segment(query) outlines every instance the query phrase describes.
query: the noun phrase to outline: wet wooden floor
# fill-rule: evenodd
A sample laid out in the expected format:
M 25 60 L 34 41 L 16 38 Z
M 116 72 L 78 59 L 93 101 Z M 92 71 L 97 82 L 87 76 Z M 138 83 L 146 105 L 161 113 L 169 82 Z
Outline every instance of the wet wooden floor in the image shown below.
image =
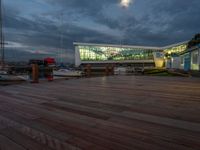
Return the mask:
M 27 84 L 0 87 L 0 150 L 96 150 L 191 150 L 196 150 L 200 149 L 200 79 L 190 78 L 162 77 L 120 76 L 115 77 L 104 77 L 52 82 L 53 83 Z

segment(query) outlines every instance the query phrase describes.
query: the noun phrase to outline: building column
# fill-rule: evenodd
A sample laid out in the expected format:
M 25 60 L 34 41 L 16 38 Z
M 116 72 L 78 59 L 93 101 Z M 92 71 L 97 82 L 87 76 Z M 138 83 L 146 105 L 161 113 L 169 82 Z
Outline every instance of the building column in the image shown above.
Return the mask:
M 155 67 L 158 68 L 163 68 L 164 66 L 164 60 L 165 62 L 164 57 L 164 53 L 162 52 L 153 52 L 153 55 L 155 63 Z

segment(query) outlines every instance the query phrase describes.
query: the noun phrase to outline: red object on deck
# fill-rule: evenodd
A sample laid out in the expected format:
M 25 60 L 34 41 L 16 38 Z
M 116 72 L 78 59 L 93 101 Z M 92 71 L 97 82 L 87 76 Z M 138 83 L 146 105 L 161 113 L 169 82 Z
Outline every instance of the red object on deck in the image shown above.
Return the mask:
M 53 81 L 53 75 L 49 75 L 48 77 L 47 75 L 47 80 L 49 81 Z
M 50 65 L 57 63 L 56 62 L 54 58 L 51 58 L 49 57 L 44 59 L 45 64 Z
M 53 81 L 53 68 L 51 67 L 55 66 L 56 62 L 54 58 L 47 57 L 49 58 L 45 58 L 44 61 L 45 66 L 48 66 L 50 70 L 48 71 L 46 75 L 46 79 L 49 81 Z

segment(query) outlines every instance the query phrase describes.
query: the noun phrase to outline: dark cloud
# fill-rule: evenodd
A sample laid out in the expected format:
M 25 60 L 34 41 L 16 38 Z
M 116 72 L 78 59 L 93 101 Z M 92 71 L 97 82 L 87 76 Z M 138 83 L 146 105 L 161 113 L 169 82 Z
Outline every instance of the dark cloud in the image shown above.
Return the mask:
M 125 9 L 119 6 L 120 0 L 57 0 L 31 1 L 20 0 L 24 3 L 14 2 L 11 0 L 6 0 L 5 5 L 4 22 L 7 42 L 8 41 L 19 43 L 25 47 L 20 50 L 20 48 L 15 50 L 21 53 L 26 53 L 23 58 L 30 58 L 26 56 L 31 53 L 26 51 L 31 49 L 37 51 L 38 49 L 42 51 L 49 52 L 49 55 L 54 55 L 58 57 L 58 51 L 62 45 L 60 43 L 61 35 L 63 35 L 63 47 L 65 52 L 68 56 L 66 61 L 73 61 L 74 50 L 73 45 L 73 41 L 82 42 L 105 43 L 117 44 L 121 43 L 130 45 L 134 44 L 139 45 L 162 46 L 188 40 L 196 33 L 200 31 L 200 0 L 164 0 L 136 0 L 129 8 Z

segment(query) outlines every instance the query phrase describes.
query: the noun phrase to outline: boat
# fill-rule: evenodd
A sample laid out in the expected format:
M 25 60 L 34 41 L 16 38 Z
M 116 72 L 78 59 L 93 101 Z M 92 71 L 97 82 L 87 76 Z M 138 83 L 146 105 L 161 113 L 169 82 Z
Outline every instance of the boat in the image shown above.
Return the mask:
M 114 74 L 117 75 L 126 75 L 127 71 L 128 70 L 124 67 L 115 67 L 114 70 Z
M 6 74 L 0 74 L 0 85 L 8 85 L 12 84 L 21 83 L 25 81 L 27 81 L 19 76 Z
M 0 70 L 0 75 L 7 75 L 8 73 L 6 71 L 2 70 Z
M 60 69 L 58 70 L 53 70 L 53 74 L 54 76 L 65 77 L 79 77 L 83 76 L 83 75 L 82 71 L 73 70 L 65 69 Z
M 26 79 L 21 76 L 20 76 L 9 74 L 5 71 L 2 71 L 1 69 L 0 74 L 0 85 L 7 85 L 19 83 L 26 81 L 28 80 Z
M 63 45 L 63 12 L 61 12 L 61 23 L 60 30 L 61 28 L 60 39 L 60 64 L 62 66 L 57 67 L 60 69 L 54 69 L 53 72 L 53 76 L 56 77 L 79 77 L 83 76 L 83 75 L 82 71 L 75 70 L 71 69 L 67 69 L 64 65 L 63 59 L 62 57 L 64 52 Z M 53 60 L 51 60 L 48 58 L 45 60 L 48 62 L 50 61 L 51 63 L 51 61 L 55 63 L 55 62 L 54 58 Z

